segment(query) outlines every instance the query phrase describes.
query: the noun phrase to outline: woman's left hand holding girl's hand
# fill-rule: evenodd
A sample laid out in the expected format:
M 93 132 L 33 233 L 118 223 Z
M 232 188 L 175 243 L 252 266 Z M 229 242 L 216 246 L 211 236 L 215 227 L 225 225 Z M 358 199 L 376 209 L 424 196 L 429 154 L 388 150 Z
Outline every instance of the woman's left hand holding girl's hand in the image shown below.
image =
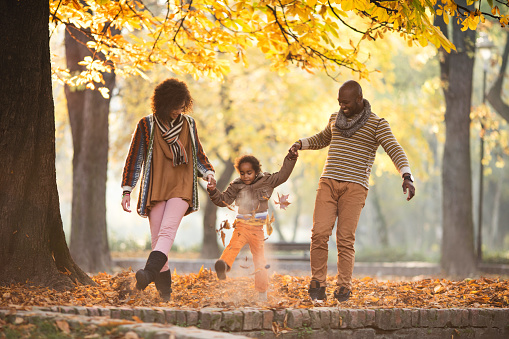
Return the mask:
M 207 185 L 207 189 L 210 190 L 214 190 L 216 187 L 216 181 L 213 175 L 211 174 L 210 173 L 207 177 L 208 184 Z

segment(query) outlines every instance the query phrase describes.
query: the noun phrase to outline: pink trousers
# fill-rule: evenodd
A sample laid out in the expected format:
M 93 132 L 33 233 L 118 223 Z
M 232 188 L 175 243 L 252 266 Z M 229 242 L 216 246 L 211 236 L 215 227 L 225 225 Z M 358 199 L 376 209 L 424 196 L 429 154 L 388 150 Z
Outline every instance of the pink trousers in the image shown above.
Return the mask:
M 179 225 L 189 206 L 187 202 L 180 198 L 173 198 L 166 201 L 162 201 L 153 206 L 148 215 L 149 219 L 151 234 L 151 243 L 152 251 L 159 251 L 167 255 L 172 247 Z M 167 261 L 161 270 L 161 272 L 169 270 L 168 262 Z

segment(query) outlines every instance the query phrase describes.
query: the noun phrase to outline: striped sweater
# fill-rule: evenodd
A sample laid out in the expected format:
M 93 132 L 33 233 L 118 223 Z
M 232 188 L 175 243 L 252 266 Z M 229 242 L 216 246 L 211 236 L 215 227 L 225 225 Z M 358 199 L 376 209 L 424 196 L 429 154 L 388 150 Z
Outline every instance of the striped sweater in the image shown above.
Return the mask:
M 404 151 L 394 136 L 388 123 L 384 118 L 379 118 L 376 114 L 372 113 L 366 123 L 356 132 L 349 138 L 341 136 L 339 131 L 335 125 L 337 111 L 331 115 L 327 126 L 323 130 L 312 137 L 300 139 L 302 146 L 302 150 L 310 149 L 315 150 L 324 148 L 330 145 L 324 169 L 323 168 L 322 177 L 331 178 L 340 181 L 345 181 L 358 183 L 369 189 L 369 178 L 378 147 L 381 145 L 393 162 L 398 171 L 401 176 L 405 173 L 411 173 L 408 160 Z
M 140 191 L 138 202 L 137 211 L 140 216 L 146 217 L 148 212 L 146 208 L 148 197 L 148 188 L 150 181 L 154 136 L 155 127 L 155 122 L 152 114 L 143 118 L 139 121 L 136 129 L 131 141 L 129 152 L 126 159 L 122 177 L 122 187 L 124 191 L 132 191 L 141 176 Z M 186 215 L 199 209 L 197 179 L 199 177 L 205 177 L 210 174 L 214 174 L 214 169 L 204 152 L 198 137 L 197 129 L 194 119 L 187 115 L 183 115 L 189 124 L 191 133 L 192 148 L 193 174 L 193 192 L 192 205 L 186 213 Z

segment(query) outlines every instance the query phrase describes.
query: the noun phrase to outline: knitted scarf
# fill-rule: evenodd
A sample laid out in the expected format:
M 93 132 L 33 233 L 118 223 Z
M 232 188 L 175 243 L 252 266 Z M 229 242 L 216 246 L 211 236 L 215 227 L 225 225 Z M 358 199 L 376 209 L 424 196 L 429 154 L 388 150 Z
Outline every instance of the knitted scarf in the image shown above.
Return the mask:
M 182 129 L 184 121 L 182 114 L 180 114 L 177 118 L 170 122 L 169 126 L 158 120 L 157 116 L 154 113 L 154 119 L 162 134 L 163 139 L 168 143 L 169 147 L 172 152 L 173 158 L 173 166 L 175 167 L 182 164 L 187 164 L 188 158 L 184 145 L 180 141 L 178 137 Z
M 364 107 L 363 111 L 355 116 L 348 122 L 346 117 L 342 110 L 339 111 L 336 118 L 335 125 L 340 131 L 342 136 L 348 138 L 350 137 L 366 123 L 369 118 L 371 114 L 371 107 L 369 101 L 363 98 Z

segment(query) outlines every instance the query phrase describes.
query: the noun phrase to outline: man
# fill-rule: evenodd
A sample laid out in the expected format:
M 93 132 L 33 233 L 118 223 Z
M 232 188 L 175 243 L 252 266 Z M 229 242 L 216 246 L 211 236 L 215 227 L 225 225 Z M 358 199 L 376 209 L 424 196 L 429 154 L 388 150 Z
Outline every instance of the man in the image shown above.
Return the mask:
M 338 219 L 336 235 L 338 253 L 337 268 L 337 287 L 334 292 L 334 296 L 339 302 L 348 300 L 351 296 L 352 284 L 351 280 L 353 271 L 355 249 L 354 251 L 355 234 L 361 211 L 364 206 L 369 186 L 369 177 L 377 148 L 381 145 L 393 162 L 403 179 L 403 194 L 408 192 L 407 201 L 415 195 L 415 190 L 409 164 L 404 151 L 394 136 L 387 121 L 372 112 L 369 102 L 363 98 L 361 86 L 355 81 L 351 80 L 344 83 L 339 89 L 338 98 L 340 110 L 332 114 L 325 129 L 312 137 L 299 139 L 289 150 L 294 153 L 308 149 L 315 150 L 330 146 L 324 169 L 320 179 L 315 202 L 311 240 L 310 258 L 312 277 L 308 291 L 312 300 L 326 300 L 326 287 L 328 248 L 328 240 L 332 233 L 336 219 Z

